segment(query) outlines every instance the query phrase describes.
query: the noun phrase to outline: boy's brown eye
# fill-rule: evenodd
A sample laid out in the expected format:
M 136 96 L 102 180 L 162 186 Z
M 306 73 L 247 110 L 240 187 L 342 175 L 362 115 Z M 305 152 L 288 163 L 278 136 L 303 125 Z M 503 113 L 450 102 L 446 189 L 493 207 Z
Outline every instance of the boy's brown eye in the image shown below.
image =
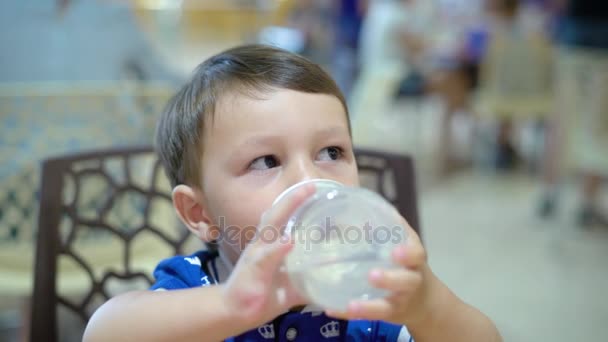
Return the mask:
M 268 156 L 263 156 L 255 159 L 250 165 L 249 168 L 255 170 L 261 170 L 270 169 L 278 166 L 279 165 L 278 161 L 275 157 L 271 155 L 266 155 Z
M 334 146 L 330 147 L 329 147 L 322 149 L 319 153 L 319 159 L 322 160 L 337 160 L 342 157 L 343 152 L 341 148 Z

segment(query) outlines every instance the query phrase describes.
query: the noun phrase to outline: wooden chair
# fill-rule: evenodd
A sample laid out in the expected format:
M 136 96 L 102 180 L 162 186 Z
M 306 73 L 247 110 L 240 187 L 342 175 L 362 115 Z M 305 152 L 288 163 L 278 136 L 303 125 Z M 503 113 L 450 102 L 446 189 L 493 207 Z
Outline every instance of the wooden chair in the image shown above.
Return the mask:
M 78 327 L 75 339 L 81 339 L 82 330 L 96 308 L 118 292 L 134 289 L 145 289 L 152 283 L 151 270 L 162 257 L 189 252 L 190 247 L 201 248 L 200 243 L 176 220 L 171 205 L 170 186 L 151 147 L 107 150 L 48 159 L 43 164 L 34 285 L 30 337 L 31 341 L 69 341 L 69 337 L 60 331 L 62 315 Z M 362 185 L 376 190 L 393 204 L 417 231 L 419 227 L 413 164 L 411 158 L 367 150 L 357 150 L 356 155 L 360 170 Z M 63 280 L 69 267 L 64 265 L 71 264 L 71 270 L 81 274 L 75 286 Z M 155 240 L 156 246 L 145 245 L 151 255 L 146 255 L 136 243 L 143 238 Z M 98 182 L 93 186 L 87 185 L 88 179 Z M 166 210 L 159 210 L 161 201 Z M 126 220 L 120 221 L 120 212 Z M 199 244 L 190 246 L 191 241 Z M 118 282 L 123 286 L 111 285 Z M 160 245 L 166 245 L 162 251 Z

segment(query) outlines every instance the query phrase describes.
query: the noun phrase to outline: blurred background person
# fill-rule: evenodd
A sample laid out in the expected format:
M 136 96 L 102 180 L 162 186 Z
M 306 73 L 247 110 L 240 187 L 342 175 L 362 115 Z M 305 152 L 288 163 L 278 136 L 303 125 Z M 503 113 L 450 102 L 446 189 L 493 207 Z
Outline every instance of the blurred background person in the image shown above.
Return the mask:
M 439 97 L 443 106 L 443 111 L 440 125 L 439 142 L 437 151 L 438 157 L 438 170 L 440 175 L 445 176 L 456 170 L 463 164 L 467 164 L 467 156 L 458 156 L 456 145 L 457 135 L 462 140 L 467 140 L 471 143 L 473 133 L 471 129 L 473 117 L 472 98 L 478 86 L 480 65 L 487 47 L 488 33 L 488 25 L 483 14 L 482 0 L 443 0 L 438 2 L 440 20 L 449 23 L 443 28 L 446 42 L 440 44 L 446 47 L 434 47 L 440 51 L 430 52 L 430 56 L 434 66 L 431 71 L 426 77 L 426 91 Z
M 335 6 L 334 11 L 334 20 L 335 42 L 333 50 L 333 60 L 331 68 L 331 73 L 347 99 L 349 98 L 353 84 L 358 76 L 359 67 L 359 42 L 362 23 L 366 12 L 369 0 L 340 0 L 334 2 Z
M 485 5 L 490 21 L 488 44 L 482 60 L 479 88 L 476 101 L 475 111 L 481 118 L 488 117 L 498 121 L 493 162 L 495 168 L 499 170 L 513 170 L 521 159 L 514 133 L 517 124 L 522 124 L 545 118 L 552 110 L 553 91 L 552 86 L 552 54 L 550 42 L 541 25 L 536 25 L 540 18 L 530 21 L 534 25 L 526 25 L 523 4 L 520 0 L 488 0 Z
M 608 173 L 608 3 L 602 1 L 586 0 L 562 0 L 558 2 L 561 15 L 557 25 L 556 39 L 559 45 L 556 70 L 557 84 L 557 103 L 558 115 L 551 126 L 544 176 L 546 187 L 540 207 L 541 216 L 548 217 L 554 214 L 557 205 L 558 185 L 563 179 L 565 170 L 578 170 L 582 176 L 581 199 L 577 219 L 578 224 L 585 227 L 595 224 L 608 226 L 608 218 L 605 210 L 599 207 L 598 198 L 602 183 Z
M 335 28 L 333 22 L 333 5 L 331 1 L 325 0 L 294 0 L 293 6 L 288 21 L 289 26 L 298 30 L 303 34 L 304 40 L 304 45 L 300 54 L 321 65 L 326 69 L 330 68 L 333 49 L 332 46 L 335 39 Z

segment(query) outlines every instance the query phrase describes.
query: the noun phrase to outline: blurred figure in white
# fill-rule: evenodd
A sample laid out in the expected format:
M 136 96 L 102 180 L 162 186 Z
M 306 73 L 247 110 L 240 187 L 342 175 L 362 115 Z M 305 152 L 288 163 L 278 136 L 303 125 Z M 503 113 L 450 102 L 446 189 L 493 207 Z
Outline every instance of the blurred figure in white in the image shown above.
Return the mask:
M 423 4 L 413 0 L 370 0 L 365 18 L 362 23 L 360 42 L 360 58 L 361 72 L 353 90 L 350 102 L 351 117 L 353 121 L 353 133 L 355 144 L 368 144 L 370 131 L 375 123 L 390 111 L 401 80 L 413 70 L 413 66 L 417 52 L 422 49 L 418 34 L 425 17 L 422 13 Z

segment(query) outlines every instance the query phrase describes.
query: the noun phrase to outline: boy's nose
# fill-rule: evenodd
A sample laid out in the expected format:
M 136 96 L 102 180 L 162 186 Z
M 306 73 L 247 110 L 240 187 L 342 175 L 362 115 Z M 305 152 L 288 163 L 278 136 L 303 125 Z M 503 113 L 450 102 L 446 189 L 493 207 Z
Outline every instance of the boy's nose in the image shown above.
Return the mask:
M 308 161 L 301 161 L 296 164 L 292 174 L 290 181 L 294 184 L 303 181 L 319 178 L 323 178 L 319 171 L 314 162 Z

